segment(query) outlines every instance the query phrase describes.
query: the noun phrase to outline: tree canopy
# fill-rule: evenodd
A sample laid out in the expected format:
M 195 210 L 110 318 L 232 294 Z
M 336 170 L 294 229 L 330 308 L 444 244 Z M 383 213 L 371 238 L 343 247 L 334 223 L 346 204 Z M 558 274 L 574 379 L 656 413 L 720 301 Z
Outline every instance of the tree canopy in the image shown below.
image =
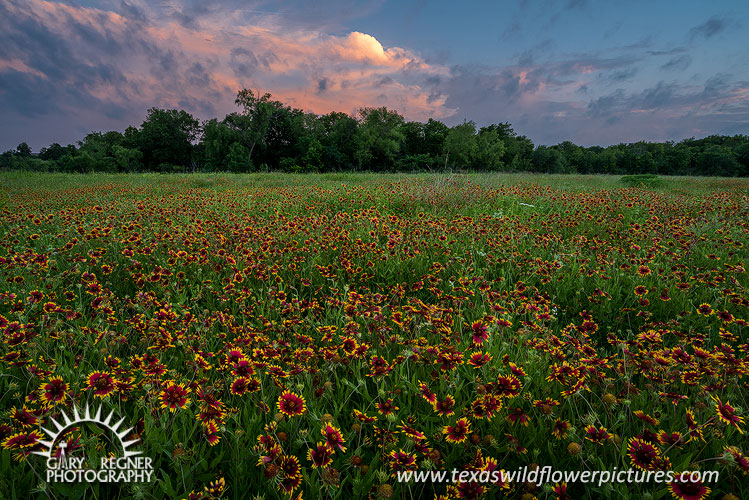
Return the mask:
M 555 145 L 536 145 L 527 137 L 517 134 L 507 121 L 479 128 L 470 120 L 450 127 L 432 118 L 426 122 L 408 121 L 396 111 L 383 107 L 363 107 L 354 117 L 337 111 L 319 115 L 290 107 L 267 94 L 244 88 L 238 92 L 234 103 L 240 108 L 221 119 L 213 118 L 201 122 L 185 110 L 151 108 L 140 127 L 129 127 L 123 132 L 92 132 L 76 143 L 65 146 L 54 143 L 33 153 L 26 141 L 0 155 L 0 168 L 74 172 L 207 171 L 245 172 L 274 170 L 303 172 L 363 170 L 370 171 L 419 171 L 441 169 L 558 173 L 749 176 L 749 135 L 727 136 L 713 135 L 700 139 L 690 138 L 677 142 L 640 142 L 607 146 L 583 147 L 568 141 Z

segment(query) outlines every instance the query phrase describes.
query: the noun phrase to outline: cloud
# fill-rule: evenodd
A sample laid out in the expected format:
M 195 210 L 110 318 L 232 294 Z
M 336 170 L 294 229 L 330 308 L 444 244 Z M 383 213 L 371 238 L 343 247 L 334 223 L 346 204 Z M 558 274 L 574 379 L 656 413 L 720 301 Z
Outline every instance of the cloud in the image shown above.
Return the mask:
M 692 59 L 690 56 L 685 54 L 680 56 L 674 57 L 662 65 L 661 64 L 660 69 L 668 71 L 684 71 L 691 65 Z
M 685 47 L 675 47 L 675 48 L 663 50 L 650 50 L 646 53 L 653 56 L 670 55 L 681 54 L 687 52 L 688 49 Z
M 139 123 L 148 107 L 182 107 L 204 119 L 235 111 L 234 98 L 238 89 L 249 87 L 273 93 L 274 97 L 293 106 L 320 113 L 336 110 L 353 113 L 360 107 L 384 104 L 400 110 L 410 119 L 445 118 L 454 111 L 444 105 L 445 97 L 435 91 L 430 79 L 449 74 L 447 66 L 426 62 L 419 54 L 401 47 L 386 47 L 373 35 L 357 31 L 334 35 L 310 27 L 292 14 L 290 24 L 280 14 L 297 8 L 313 17 L 321 17 L 325 9 L 302 2 L 284 2 L 272 5 L 274 12 L 261 2 L 222 1 L 210 4 L 194 1 L 154 4 L 139 0 L 102 2 L 97 9 L 44 0 L 0 0 L 0 110 L 22 116 L 50 117 L 65 114 L 70 121 L 83 122 L 88 130 L 123 129 L 126 125 Z M 354 8 L 331 0 L 326 3 L 337 20 L 357 15 Z
M 327 78 L 323 78 L 319 80 L 318 81 L 317 85 L 318 93 L 322 93 L 326 91 L 328 84 L 328 80 Z
M 730 24 L 727 20 L 714 16 L 703 23 L 690 29 L 689 33 L 689 37 L 692 41 L 698 38 L 704 38 L 706 39 L 711 38 L 728 28 Z
M 726 130 L 749 132 L 749 85 L 735 75 L 715 74 L 706 80 L 670 81 L 697 62 L 685 47 L 657 47 L 649 36 L 628 45 L 564 54 L 553 38 L 538 37 L 515 52 L 512 61 L 494 65 L 450 64 L 448 53 L 438 46 L 431 57 L 407 47 L 382 42 L 377 33 L 345 28 L 346 22 L 381 8 L 379 2 L 328 0 L 321 2 L 253 0 L 224 0 L 208 3 L 197 0 L 103 0 L 90 7 L 45 0 L 0 0 L 0 109 L 5 120 L 0 121 L 1 149 L 28 139 L 34 149 L 52 142 L 73 142 L 92 130 L 124 129 L 128 125 L 141 123 L 148 107 L 183 108 L 204 120 L 236 111 L 235 92 L 244 87 L 272 93 L 273 97 L 291 106 L 322 114 L 335 110 L 353 114 L 359 107 L 387 105 L 411 120 L 440 119 L 451 125 L 470 118 L 480 125 L 509 121 L 517 131 L 543 144 L 570 140 L 585 144 L 602 144 L 643 138 L 668 139 Z M 542 27 L 551 18 L 588 8 L 586 2 L 552 4 L 546 0 L 518 4 L 518 29 L 531 20 Z M 690 31 L 695 38 L 712 38 L 732 24 L 715 17 Z
M 634 78 L 638 71 L 637 67 L 631 66 L 633 67 L 629 67 L 617 70 L 611 71 L 602 75 L 603 79 L 608 82 L 613 83 L 620 83 Z

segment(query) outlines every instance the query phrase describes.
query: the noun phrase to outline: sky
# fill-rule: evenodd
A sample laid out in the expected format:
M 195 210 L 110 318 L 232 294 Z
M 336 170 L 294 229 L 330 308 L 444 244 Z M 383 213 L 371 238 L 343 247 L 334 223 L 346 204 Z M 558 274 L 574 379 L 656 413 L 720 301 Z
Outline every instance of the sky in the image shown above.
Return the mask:
M 239 110 L 233 102 L 239 89 L 253 88 L 291 106 L 320 114 L 335 111 L 355 114 L 359 108 L 387 106 L 410 120 L 438 119 L 451 126 L 470 119 L 479 126 L 507 122 L 537 144 L 555 144 L 568 140 L 584 146 L 617 144 L 622 142 L 678 140 L 715 134 L 749 134 L 749 3 L 745 1 L 529 0 L 475 2 L 354 0 L 278 1 L 248 0 L 114 0 L 90 1 L 0 0 L 0 150 L 14 149 L 23 140 L 35 151 L 52 143 L 74 143 L 93 131 L 123 130 L 129 125 L 140 126 L 150 107 L 184 109 L 203 121 Z

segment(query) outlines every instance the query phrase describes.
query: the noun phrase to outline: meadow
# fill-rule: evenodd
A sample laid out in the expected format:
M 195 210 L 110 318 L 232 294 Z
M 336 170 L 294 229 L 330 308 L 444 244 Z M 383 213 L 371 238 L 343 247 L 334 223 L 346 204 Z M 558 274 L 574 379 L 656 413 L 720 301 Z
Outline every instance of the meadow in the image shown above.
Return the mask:
M 572 499 L 749 499 L 749 325 L 749 276 L 749 179 L 670 177 L 643 186 L 612 176 L 489 174 L 278 174 L 112 175 L 5 173 L 0 181 L 0 498 L 266 499 L 455 498 Z M 144 456 L 153 458 L 154 479 L 149 483 L 47 483 L 45 459 L 30 452 L 44 450 L 44 428 L 88 404 L 123 417 Z M 514 471 L 526 466 L 559 470 L 720 471 L 720 480 L 586 484 L 560 481 L 539 485 L 526 481 L 398 482 L 397 472 L 434 470 L 483 472 Z M 110 436 L 91 425 L 70 426 L 53 444 L 52 453 L 60 457 L 62 442 L 69 455 L 117 454 Z

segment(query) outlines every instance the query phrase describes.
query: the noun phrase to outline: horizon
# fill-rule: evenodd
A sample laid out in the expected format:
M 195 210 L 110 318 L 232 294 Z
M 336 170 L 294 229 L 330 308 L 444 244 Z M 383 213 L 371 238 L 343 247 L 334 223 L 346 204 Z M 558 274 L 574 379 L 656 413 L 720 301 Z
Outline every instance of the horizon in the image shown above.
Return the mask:
M 745 31 L 749 5 L 734 0 L 713 6 L 699 2 L 607 6 L 583 0 L 559 2 L 523 0 L 465 10 L 444 1 L 426 8 L 426 2 L 324 2 L 313 7 L 300 2 L 222 1 L 209 5 L 179 0 L 149 4 L 143 1 L 62 2 L 1 0 L 0 108 L 5 118 L 0 126 L 0 150 L 9 150 L 26 141 L 34 152 L 53 143 L 73 144 L 92 131 L 118 130 L 141 125 L 150 107 L 184 109 L 202 121 L 238 110 L 233 101 L 239 88 L 255 88 L 290 106 L 319 114 L 338 111 L 353 115 L 358 108 L 386 106 L 413 121 L 439 120 L 451 126 L 469 120 L 480 126 L 505 122 L 538 145 L 569 141 L 587 147 L 636 142 L 678 141 L 715 135 L 749 135 L 749 32 Z

